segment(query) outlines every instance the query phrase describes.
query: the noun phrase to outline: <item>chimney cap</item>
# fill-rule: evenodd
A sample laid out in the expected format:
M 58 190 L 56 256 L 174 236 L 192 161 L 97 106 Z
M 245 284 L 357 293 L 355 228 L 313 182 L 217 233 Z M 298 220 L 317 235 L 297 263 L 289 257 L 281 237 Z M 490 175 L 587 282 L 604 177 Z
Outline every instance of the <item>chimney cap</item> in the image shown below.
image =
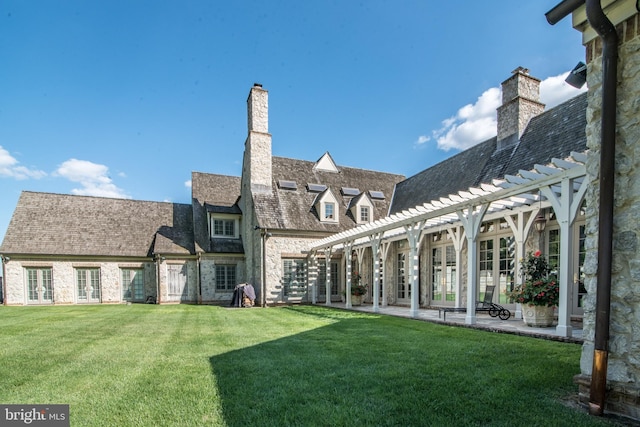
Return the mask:
M 256 83 L 258 82 L 254 83 L 253 87 L 257 87 L 262 88 L 262 84 L 260 83 Z
M 521 66 L 519 66 L 519 67 L 512 71 L 512 75 L 513 74 L 521 73 L 527 75 L 529 74 L 529 69 Z

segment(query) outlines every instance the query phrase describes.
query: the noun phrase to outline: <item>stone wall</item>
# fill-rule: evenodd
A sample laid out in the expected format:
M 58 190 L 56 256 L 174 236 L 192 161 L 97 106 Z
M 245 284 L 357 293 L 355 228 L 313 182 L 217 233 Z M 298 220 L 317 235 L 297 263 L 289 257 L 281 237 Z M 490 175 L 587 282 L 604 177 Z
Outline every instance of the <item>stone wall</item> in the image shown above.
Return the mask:
M 121 268 L 144 268 L 144 296 L 156 296 L 156 276 L 155 262 L 80 261 L 74 260 L 58 261 L 17 260 L 12 259 L 5 264 L 7 290 L 5 297 L 7 305 L 27 305 L 27 285 L 26 268 L 50 268 L 51 272 L 54 304 L 77 304 L 77 293 L 76 268 L 96 268 L 100 269 L 101 303 L 122 303 Z
M 248 282 L 255 286 L 255 284 L 247 280 L 245 273 L 246 272 L 244 259 L 241 255 L 235 256 L 220 256 L 203 258 L 200 263 L 201 298 L 201 302 L 205 304 L 215 302 L 230 301 L 233 294 L 233 289 L 229 291 L 218 291 L 216 288 L 216 265 L 236 265 L 236 283 L 243 283 Z
M 283 267 L 283 260 L 288 258 L 291 259 L 303 259 L 308 262 L 307 257 L 309 249 L 318 238 L 298 236 L 281 236 L 276 234 L 266 238 L 266 263 L 265 267 L 266 283 L 265 299 L 267 304 L 271 304 L 291 302 L 311 302 L 311 294 L 303 301 L 288 299 L 284 294 L 284 290 L 282 285 Z
M 637 244 L 640 230 L 640 131 L 640 15 L 636 15 L 617 26 L 620 43 L 619 47 L 616 133 L 613 251 L 609 353 L 608 360 L 608 398 L 605 410 L 640 419 L 638 405 L 640 370 L 640 277 L 640 249 Z M 595 297 L 596 291 L 599 184 L 598 178 L 599 170 L 602 93 L 602 42 L 597 38 L 587 44 L 588 79 L 587 140 L 590 151 L 587 163 L 587 177 L 591 182 L 586 195 L 587 203 L 586 243 L 587 251 L 585 266 L 587 296 L 584 301 L 584 319 L 583 332 L 585 341 L 581 359 L 581 375 L 575 379 L 580 386 L 580 396 L 583 403 L 588 403 L 588 386 L 592 368 L 595 331 Z

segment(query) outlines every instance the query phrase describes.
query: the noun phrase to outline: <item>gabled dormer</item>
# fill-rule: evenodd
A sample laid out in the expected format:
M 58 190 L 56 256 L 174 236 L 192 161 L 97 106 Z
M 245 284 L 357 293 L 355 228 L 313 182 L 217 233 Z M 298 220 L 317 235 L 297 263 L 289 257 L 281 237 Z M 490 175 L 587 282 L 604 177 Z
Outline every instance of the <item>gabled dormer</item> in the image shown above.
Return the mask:
M 338 173 L 339 171 L 336 165 L 329 152 L 325 152 L 325 153 L 316 163 L 313 168 L 314 171 L 322 171 L 329 172 Z
M 339 223 L 339 205 L 338 200 L 332 192 L 330 188 L 327 189 L 318 194 L 313 205 L 317 212 L 321 222 L 334 223 Z
M 374 208 L 372 200 L 368 197 L 366 193 L 362 192 L 357 196 L 352 199 L 349 205 L 349 210 L 352 216 L 357 224 L 363 224 L 371 222 L 374 220 L 373 216 Z

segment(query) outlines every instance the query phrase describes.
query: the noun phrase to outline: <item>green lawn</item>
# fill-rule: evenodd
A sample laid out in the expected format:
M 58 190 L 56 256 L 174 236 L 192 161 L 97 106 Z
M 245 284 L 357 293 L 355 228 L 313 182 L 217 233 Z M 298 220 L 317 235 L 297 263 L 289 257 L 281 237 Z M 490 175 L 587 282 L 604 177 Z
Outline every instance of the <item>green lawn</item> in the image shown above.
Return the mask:
M 307 306 L 260 309 L 232 309 L 208 306 L 98 305 L 58 307 L 0 307 L 0 403 L 70 404 L 71 426 L 153 426 L 170 425 L 287 426 L 427 425 L 440 426 L 541 426 L 612 425 L 564 405 L 562 401 L 577 393 L 571 377 L 579 372 L 580 345 L 569 344 L 446 326 L 405 319 Z

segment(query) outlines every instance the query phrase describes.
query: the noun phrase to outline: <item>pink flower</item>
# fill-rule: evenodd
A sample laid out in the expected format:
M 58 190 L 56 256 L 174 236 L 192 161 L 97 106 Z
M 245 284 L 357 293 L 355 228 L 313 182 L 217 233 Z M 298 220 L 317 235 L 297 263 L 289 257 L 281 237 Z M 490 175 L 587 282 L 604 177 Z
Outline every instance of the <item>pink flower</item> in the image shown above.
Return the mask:
M 538 257 L 541 256 L 541 252 L 542 251 L 538 250 L 534 253 L 534 257 Z

